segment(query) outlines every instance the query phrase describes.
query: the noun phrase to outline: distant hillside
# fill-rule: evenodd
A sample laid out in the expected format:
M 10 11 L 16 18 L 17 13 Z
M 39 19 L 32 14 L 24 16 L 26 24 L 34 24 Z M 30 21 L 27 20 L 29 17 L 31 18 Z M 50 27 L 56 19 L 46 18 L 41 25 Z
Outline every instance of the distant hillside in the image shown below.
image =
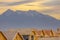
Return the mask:
M 39 29 L 43 28 L 47 29 L 46 28 L 48 29 L 51 28 L 55 28 L 54 29 L 58 27 L 60 27 L 60 21 L 50 16 L 46 15 L 43 14 L 36 11 L 31 10 L 27 11 L 18 11 L 20 10 L 15 11 L 15 12 L 9 9 L 1 15 L 0 16 L 0 28 L 28 28 L 26 27 L 31 28 L 41 28 Z

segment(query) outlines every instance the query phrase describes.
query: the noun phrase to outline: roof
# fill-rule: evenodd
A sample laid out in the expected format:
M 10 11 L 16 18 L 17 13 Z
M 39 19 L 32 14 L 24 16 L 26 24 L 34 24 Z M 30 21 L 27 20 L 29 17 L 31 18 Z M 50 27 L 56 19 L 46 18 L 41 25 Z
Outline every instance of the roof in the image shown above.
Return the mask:
M 8 40 L 13 40 L 14 36 L 18 33 L 15 31 L 3 31 L 3 33 L 7 39 Z
M 38 37 L 42 37 L 43 35 L 43 34 L 42 30 L 37 31 L 36 29 L 34 32 L 34 36 L 35 35 Z
M 6 40 L 7 40 L 7 39 L 3 33 L 2 32 L 1 30 L 0 32 Z
M 55 32 L 54 30 L 53 33 L 54 35 L 52 36 L 56 37 L 60 37 L 60 32 Z
M 28 35 L 32 34 L 32 29 L 19 29 L 18 32 L 22 35 Z
M 45 38 L 46 37 L 50 37 L 54 34 L 52 34 L 52 30 L 43 30 Z

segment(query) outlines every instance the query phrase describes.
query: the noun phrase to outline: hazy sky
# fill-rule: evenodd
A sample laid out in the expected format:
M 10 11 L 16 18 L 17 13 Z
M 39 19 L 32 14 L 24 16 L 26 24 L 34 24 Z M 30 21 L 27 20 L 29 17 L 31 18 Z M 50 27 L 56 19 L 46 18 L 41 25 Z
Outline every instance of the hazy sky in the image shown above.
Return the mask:
M 24 10 L 22 11 L 35 10 L 41 12 L 45 14 L 47 14 L 55 18 L 60 20 L 60 0 L 0 0 L 0 14 L 1 14 L 8 9 L 11 9 L 15 11 L 16 10 Z

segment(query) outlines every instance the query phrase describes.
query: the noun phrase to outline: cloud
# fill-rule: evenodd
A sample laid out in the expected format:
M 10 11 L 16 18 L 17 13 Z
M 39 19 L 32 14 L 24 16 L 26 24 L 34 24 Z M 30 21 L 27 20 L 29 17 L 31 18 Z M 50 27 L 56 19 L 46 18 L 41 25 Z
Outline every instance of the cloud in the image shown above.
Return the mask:
M 60 0 L 51 0 L 51 1 L 44 3 L 43 4 L 43 5 L 48 6 L 56 6 L 60 5 Z
M 10 6 L 19 5 L 27 3 L 34 2 L 36 0 L 24 0 L 24 1 L 12 2 L 0 2 L 0 6 Z
M 56 14 L 60 14 L 60 11 L 58 9 L 57 11 L 53 10 L 43 10 L 45 11 L 41 11 L 45 14 L 54 14 L 52 13 Z
M 46 9 L 42 11 L 42 12 L 46 14 L 50 14 L 55 13 L 56 14 L 60 14 L 60 8 L 59 7 L 55 7 L 51 9 Z
M 45 9 L 41 11 L 45 14 L 52 14 L 53 13 L 60 14 L 60 0 L 50 0 L 41 4 L 45 7 L 51 7 L 51 9 Z
M 0 2 L 15 2 L 22 1 L 24 0 L 0 0 Z

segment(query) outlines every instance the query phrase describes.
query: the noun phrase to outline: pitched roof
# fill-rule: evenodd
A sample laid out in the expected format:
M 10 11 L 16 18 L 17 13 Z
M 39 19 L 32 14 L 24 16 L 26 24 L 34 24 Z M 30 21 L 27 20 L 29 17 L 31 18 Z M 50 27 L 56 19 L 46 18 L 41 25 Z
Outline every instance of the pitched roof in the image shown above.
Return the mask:
M 7 40 L 7 39 L 3 33 L 1 32 L 3 31 L 0 31 L 1 35 Z
M 53 30 L 43 30 L 44 34 L 45 37 L 49 37 L 53 36 L 52 31 Z
M 43 35 L 43 34 L 42 30 L 36 31 L 38 30 L 33 31 L 35 32 L 34 35 L 36 35 L 38 37 L 42 37 Z
M 32 29 L 19 29 L 18 32 L 22 35 L 28 35 L 32 34 Z
M 14 36 L 18 33 L 16 31 L 12 32 L 14 31 L 3 31 L 3 33 L 7 39 L 8 40 L 13 40 Z
M 52 36 L 56 37 L 60 37 L 60 32 L 55 32 L 54 30 L 53 33 L 54 35 Z

